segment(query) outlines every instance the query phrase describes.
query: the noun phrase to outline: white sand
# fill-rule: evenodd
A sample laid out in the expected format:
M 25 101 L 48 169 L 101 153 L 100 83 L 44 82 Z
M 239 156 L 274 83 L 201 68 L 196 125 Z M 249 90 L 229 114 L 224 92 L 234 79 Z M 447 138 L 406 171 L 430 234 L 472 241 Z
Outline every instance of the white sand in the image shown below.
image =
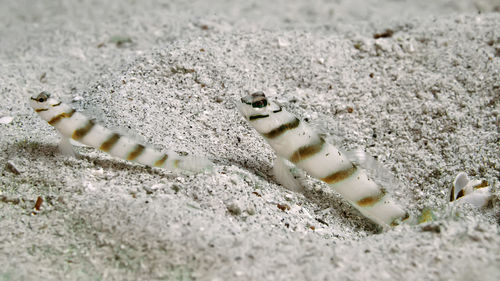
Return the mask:
M 0 181 L 0 280 L 388 280 L 500 280 L 500 205 L 496 196 L 489 208 L 477 210 L 469 206 L 449 210 L 447 191 L 460 170 L 499 189 L 500 175 L 500 4 L 498 0 L 424 1 L 200 1 L 196 3 L 144 1 L 79 1 L 2 1 L 0 5 L 0 117 L 14 117 L 12 122 L 0 125 L 2 175 Z M 342 149 L 363 148 L 383 162 L 403 184 L 392 189 L 395 197 L 415 215 L 426 207 L 434 209 L 435 221 L 422 225 L 397 227 L 383 234 L 320 181 L 308 178 L 305 195 L 292 193 L 277 183 L 271 174 L 273 151 L 238 114 L 232 102 L 249 91 L 262 90 L 326 134 Z M 55 130 L 37 116 L 28 105 L 28 97 L 46 89 L 63 100 L 88 113 L 106 125 L 161 148 L 207 155 L 217 164 L 213 173 L 190 175 L 149 168 L 116 159 L 89 147 L 76 147 L 81 158 L 70 158 L 57 151 L 58 136 Z M 39 215 L 30 215 L 38 195 L 44 199 Z M 392 37 L 374 39 L 373 34 L 392 29 Z M 286 204 L 291 208 L 282 212 L 276 204 Z

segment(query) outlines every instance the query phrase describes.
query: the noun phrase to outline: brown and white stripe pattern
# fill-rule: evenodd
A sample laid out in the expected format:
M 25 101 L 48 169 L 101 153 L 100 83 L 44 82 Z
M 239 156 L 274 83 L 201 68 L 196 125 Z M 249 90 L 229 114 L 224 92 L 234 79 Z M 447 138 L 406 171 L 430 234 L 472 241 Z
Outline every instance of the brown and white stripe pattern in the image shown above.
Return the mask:
M 50 97 L 49 93 L 43 92 L 31 98 L 30 104 L 41 117 L 60 132 L 63 137 L 70 138 L 83 144 L 97 148 L 115 157 L 140 163 L 148 166 L 165 168 L 171 170 L 181 169 L 197 172 L 210 168 L 212 164 L 209 160 L 202 158 L 193 158 L 179 155 L 174 152 L 162 153 L 150 147 L 140 144 L 133 140 L 118 133 L 112 131 L 102 126 L 86 116 L 78 112 L 69 105 L 56 100 Z
M 463 203 L 468 203 L 474 206 L 479 208 L 487 206 L 492 197 L 492 188 L 489 183 L 485 180 L 472 180 L 468 178 L 467 174 L 460 172 L 456 177 L 453 184 L 450 188 L 450 196 L 448 201 L 460 204 Z
M 268 101 L 262 91 L 242 98 L 238 108 L 247 121 L 260 133 L 273 148 L 278 156 L 288 160 L 314 177 L 330 185 L 364 215 L 381 226 L 393 226 L 410 217 L 400 206 L 394 203 L 386 191 L 369 178 L 364 170 L 349 161 L 347 157 L 332 145 L 328 143 L 318 134 L 303 122 L 277 104 Z

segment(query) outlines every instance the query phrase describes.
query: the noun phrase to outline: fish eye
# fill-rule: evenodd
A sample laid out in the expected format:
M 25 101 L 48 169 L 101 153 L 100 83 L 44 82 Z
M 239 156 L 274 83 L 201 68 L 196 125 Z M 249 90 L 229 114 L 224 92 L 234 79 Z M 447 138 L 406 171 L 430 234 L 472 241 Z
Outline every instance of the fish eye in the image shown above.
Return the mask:
M 50 95 L 49 94 L 45 92 L 41 92 L 36 98 L 35 100 L 38 102 L 43 103 L 41 102 L 46 102 L 48 99 Z
M 263 100 L 259 100 L 252 103 L 252 107 L 255 108 L 262 108 L 266 106 L 267 106 L 267 100 L 265 99 L 261 99 Z

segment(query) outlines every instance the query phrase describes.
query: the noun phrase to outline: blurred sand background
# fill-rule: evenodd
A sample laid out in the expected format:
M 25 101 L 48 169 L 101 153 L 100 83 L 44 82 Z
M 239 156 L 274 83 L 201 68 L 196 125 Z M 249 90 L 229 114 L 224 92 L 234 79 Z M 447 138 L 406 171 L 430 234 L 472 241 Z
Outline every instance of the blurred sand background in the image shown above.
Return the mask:
M 500 208 L 497 195 L 488 208 L 452 207 L 447 203 L 447 192 L 457 174 L 463 170 L 473 179 L 485 179 L 498 190 L 500 179 L 500 1 L 493 0 L 247 1 L 4 1 L 0 1 L 0 132 L 0 280 L 452 280 L 500 280 Z M 382 233 L 321 182 L 307 177 L 305 194 L 293 193 L 277 183 L 271 172 L 274 153 L 261 137 L 241 118 L 232 101 L 249 92 L 260 90 L 285 105 L 286 109 L 306 120 L 343 149 L 363 148 L 393 172 L 401 184 L 391 190 L 397 200 L 416 216 L 426 208 L 433 209 L 434 221 L 414 226 L 404 225 Z M 46 90 L 108 126 L 164 150 L 171 149 L 209 157 L 217 164 L 212 172 L 196 175 L 153 169 L 116 159 L 89 147 L 75 147 L 81 157 L 71 158 L 58 152 L 59 134 L 28 107 L 29 96 Z M 37 215 L 31 215 L 38 196 L 44 201 Z

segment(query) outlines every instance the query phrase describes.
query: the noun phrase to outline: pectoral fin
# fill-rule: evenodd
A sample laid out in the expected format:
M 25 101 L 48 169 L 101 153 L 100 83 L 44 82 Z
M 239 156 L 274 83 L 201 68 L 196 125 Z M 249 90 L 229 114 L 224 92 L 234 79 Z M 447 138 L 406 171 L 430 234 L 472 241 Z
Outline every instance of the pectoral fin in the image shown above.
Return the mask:
M 77 153 L 74 151 L 73 146 L 70 141 L 70 139 L 61 135 L 61 140 L 59 144 L 58 143 L 58 147 L 61 153 L 68 156 L 75 157 L 77 156 Z
M 291 163 L 287 160 L 281 157 L 277 157 L 274 162 L 273 171 L 275 178 L 280 184 L 286 188 L 295 192 L 299 192 L 301 193 L 305 191 L 300 181 L 300 178 L 303 177 L 298 169 Z

